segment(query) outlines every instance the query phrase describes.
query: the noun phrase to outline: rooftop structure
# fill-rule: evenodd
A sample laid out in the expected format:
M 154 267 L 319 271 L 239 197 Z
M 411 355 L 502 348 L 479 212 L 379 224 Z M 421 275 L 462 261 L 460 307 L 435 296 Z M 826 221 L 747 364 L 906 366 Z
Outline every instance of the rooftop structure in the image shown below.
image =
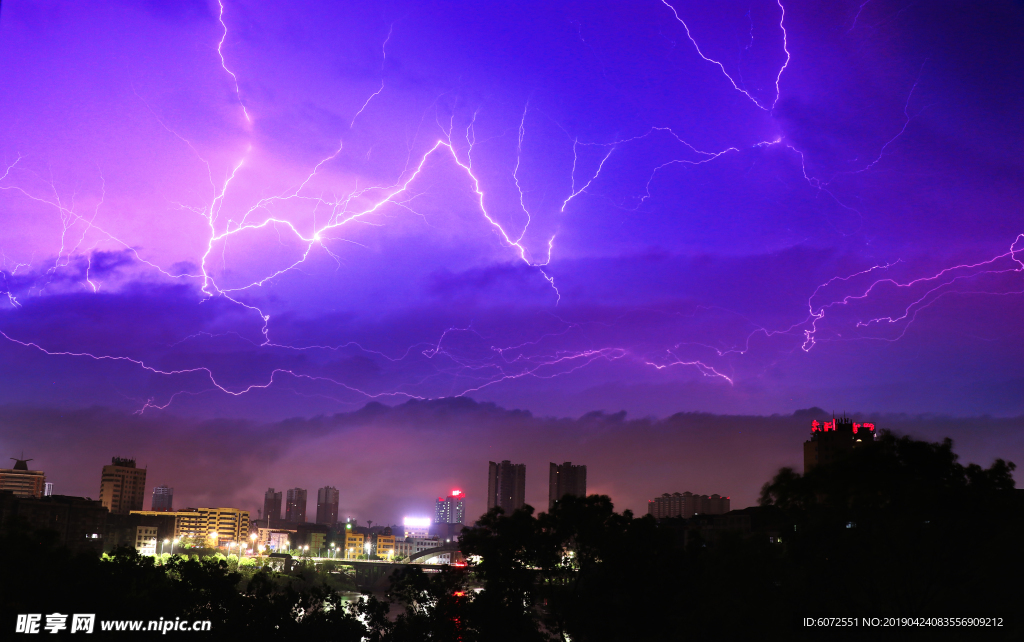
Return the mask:
M 850 452 L 861 443 L 875 441 L 875 423 L 857 423 L 845 416 L 839 418 L 833 417 L 831 421 L 820 422 L 814 419 L 811 424 L 811 438 L 804 443 L 804 469 L 805 473 L 817 466 L 830 463 Z

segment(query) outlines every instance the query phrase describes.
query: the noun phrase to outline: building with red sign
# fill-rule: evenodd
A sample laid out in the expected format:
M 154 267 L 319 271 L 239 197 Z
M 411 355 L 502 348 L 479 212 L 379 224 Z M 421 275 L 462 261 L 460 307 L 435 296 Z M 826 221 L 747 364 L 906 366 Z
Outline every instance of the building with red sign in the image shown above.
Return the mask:
M 844 416 L 839 418 L 833 417 L 831 421 L 820 422 L 816 420 L 812 421 L 811 439 L 804 443 L 804 473 L 817 466 L 828 464 L 843 456 L 853 450 L 858 444 L 873 441 L 875 437 L 875 423 L 858 423 Z

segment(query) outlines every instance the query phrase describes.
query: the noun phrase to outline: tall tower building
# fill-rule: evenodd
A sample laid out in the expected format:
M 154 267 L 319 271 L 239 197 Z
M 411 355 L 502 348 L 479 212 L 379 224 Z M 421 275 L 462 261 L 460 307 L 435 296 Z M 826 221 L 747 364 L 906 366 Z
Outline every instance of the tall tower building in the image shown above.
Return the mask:
M 20 497 L 30 497 L 37 498 L 43 496 L 46 485 L 44 471 L 29 470 L 27 464 L 33 459 L 24 459 L 12 458 L 15 462 L 14 467 L 9 469 L 0 469 L 0 490 L 8 490 L 13 491 L 14 495 Z
M 440 497 L 437 500 L 435 506 L 435 524 L 463 524 L 465 513 L 465 494 L 460 490 L 457 489 L 452 491 L 450 495 L 444 498 Z
M 863 443 L 874 441 L 875 435 L 875 423 L 857 423 L 846 417 L 837 418 L 833 417 L 831 421 L 820 422 L 816 420 L 812 421 L 811 439 L 804 443 L 804 469 L 805 473 L 817 466 L 832 463 Z
M 146 468 L 136 468 L 136 463 L 134 459 L 113 457 L 111 465 L 105 465 L 102 470 L 100 497 L 101 504 L 113 514 L 127 514 L 131 511 L 143 509 L 146 484 Z
M 269 488 L 265 494 L 264 506 L 262 516 L 267 522 L 267 527 L 273 527 L 281 521 L 282 498 L 282 492 L 275 492 L 273 488 Z
M 317 506 L 316 523 L 332 526 L 337 524 L 339 504 L 339 490 L 329 485 L 319 489 L 317 495 Z
M 307 490 L 299 488 L 288 489 L 286 495 L 286 509 L 285 520 L 290 523 L 306 523 Z
M 487 506 L 488 511 L 496 506 L 501 508 L 506 515 L 523 506 L 525 502 L 525 464 L 513 464 L 507 459 L 499 463 L 489 462 Z
M 567 495 L 572 495 L 582 497 L 586 497 L 586 479 L 587 469 L 586 465 L 572 465 L 570 461 L 559 465 L 550 462 L 549 473 L 549 511 L 554 507 L 555 503 Z
M 151 511 L 173 511 L 173 488 L 161 485 L 154 488 L 152 495 Z

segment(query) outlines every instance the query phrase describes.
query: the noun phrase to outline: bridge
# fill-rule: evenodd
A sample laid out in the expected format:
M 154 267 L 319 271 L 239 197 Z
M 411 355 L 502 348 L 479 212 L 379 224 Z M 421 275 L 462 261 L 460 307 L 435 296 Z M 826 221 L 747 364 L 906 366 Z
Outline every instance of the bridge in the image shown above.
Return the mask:
M 413 567 L 434 572 L 438 572 L 447 567 L 447 564 L 432 564 L 378 561 L 366 560 L 338 560 L 340 565 L 353 567 L 355 571 L 355 582 L 358 589 L 364 591 L 383 591 L 390 587 L 390 576 L 400 569 Z
M 417 560 L 426 560 L 438 555 L 445 553 L 459 553 L 458 542 L 451 542 L 438 547 L 430 548 L 415 554 L 407 558 L 407 562 L 411 563 Z
M 439 572 L 449 564 L 430 564 L 425 561 L 443 554 L 459 554 L 458 542 L 452 542 L 422 551 L 401 562 L 394 562 L 383 560 L 351 560 L 323 557 L 306 558 L 318 562 L 334 562 L 339 565 L 352 567 L 355 571 L 355 579 L 357 587 L 361 590 L 376 591 L 381 591 L 389 588 L 391 575 L 401 568 L 414 567 L 431 572 Z

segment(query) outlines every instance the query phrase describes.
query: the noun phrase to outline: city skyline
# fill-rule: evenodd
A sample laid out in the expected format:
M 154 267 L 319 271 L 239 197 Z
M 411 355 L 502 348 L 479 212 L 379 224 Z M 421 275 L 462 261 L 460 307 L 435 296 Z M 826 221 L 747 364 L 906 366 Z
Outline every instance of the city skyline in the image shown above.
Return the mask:
M 586 462 L 588 488 L 641 515 L 652 496 L 687 489 L 723 493 L 738 507 L 753 505 L 762 482 L 782 465 L 801 469 L 807 421 L 842 414 L 932 440 L 953 436 L 965 458 L 985 464 L 1000 456 L 1024 462 L 1024 363 L 1019 358 L 1024 307 L 1024 233 L 1019 213 L 1024 190 L 1021 8 L 1005 1 L 977 13 L 958 5 L 746 3 L 477 3 L 458 7 L 410 2 L 268 6 L 242 1 L 92 5 L 3 2 L 0 54 L 19 63 L 0 68 L 0 230 L 0 449 L 33 457 L 58 493 L 99 499 L 96 472 L 117 452 L 149 467 L 143 502 L 157 482 L 175 488 L 174 505 L 263 507 L 265 489 L 340 489 L 340 515 L 396 524 L 406 515 L 433 515 L 432 499 L 457 487 L 467 491 L 467 521 L 486 510 L 482 465 L 508 459 L 531 470 L 523 500 L 539 510 L 549 504 L 543 475 L 551 462 Z
M 351 416 L 341 416 L 332 423 L 292 424 L 295 447 L 268 459 L 251 437 L 218 431 L 214 423 L 165 424 L 147 418 L 63 413 L 75 421 L 96 428 L 89 434 L 53 432 L 49 419 L 37 425 L 21 415 L 6 434 L 14 437 L 63 494 L 96 498 L 101 467 L 110 461 L 110 448 L 104 446 L 104 431 L 162 435 L 160 450 L 150 449 L 141 437 L 129 450 L 148 463 L 150 476 L 175 488 L 175 507 L 232 506 L 249 510 L 254 519 L 263 509 L 264 496 L 269 485 L 280 491 L 292 487 L 320 488 L 326 479 L 343 495 L 338 516 L 398 525 L 405 516 L 432 517 L 435 498 L 457 487 L 468 492 L 466 518 L 474 520 L 486 510 L 486 464 L 497 452 L 534 470 L 546 470 L 550 462 L 567 460 L 588 463 L 588 492 L 610 494 L 617 508 L 645 514 L 648 501 L 666 491 L 687 490 L 731 496 L 733 509 L 755 504 L 763 480 L 784 464 L 803 470 L 803 442 L 809 439 L 812 421 L 831 421 L 832 412 L 806 411 L 790 417 L 718 417 L 710 415 L 685 415 L 666 420 L 630 419 L 615 415 L 594 415 L 570 421 L 527 417 L 520 413 L 454 400 L 374 412 L 375 421 L 362 422 Z M 873 416 L 875 425 L 935 441 L 950 435 L 965 461 L 987 462 L 998 456 L 1024 461 L 1024 438 L 1017 437 L 1014 420 L 892 416 Z M 459 429 L 465 437 L 464 453 L 454 459 L 444 442 L 393 451 L 390 465 L 369 465 L 354 452 L 350 459 L 332 454 L 332 443 L 373 444 L 383 435 L 398 444 L 412 443 L 422 429 Z M 538 511 L 547 510 L 548 484 L 533 477 L 526 487 L 526 501 Z M 224 446 L 209 453 L 214 468 L 196 465 L 192 443 L 199 438 Z M 340 443 L 321 437 L 332 424 L 345 435 Z M 249 433 L 273 435 L 279 427 L 251 425 Z M 45 444 L 65 439 L 73 448 L 57 451 Z M 232 470 L 232 475 L 212 475 L 211 470 Z M 660 444 L 654 452 L 647 443 Z

